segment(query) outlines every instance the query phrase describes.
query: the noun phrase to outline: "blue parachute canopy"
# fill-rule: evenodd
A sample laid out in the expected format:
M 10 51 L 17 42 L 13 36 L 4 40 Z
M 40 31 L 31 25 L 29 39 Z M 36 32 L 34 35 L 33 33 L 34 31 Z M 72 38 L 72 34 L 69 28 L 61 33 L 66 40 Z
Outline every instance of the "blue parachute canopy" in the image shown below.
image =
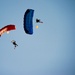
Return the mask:
M 33 34 L 33 18 L 34 10 L 32 9 L 27 9 L 24 15 L 24 29 L 27 34 Z

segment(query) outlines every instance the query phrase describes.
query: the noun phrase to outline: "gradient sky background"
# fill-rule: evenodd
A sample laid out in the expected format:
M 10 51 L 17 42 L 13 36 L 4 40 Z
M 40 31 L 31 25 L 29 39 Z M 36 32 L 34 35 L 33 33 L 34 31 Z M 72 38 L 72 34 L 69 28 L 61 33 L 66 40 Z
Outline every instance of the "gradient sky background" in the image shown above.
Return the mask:
M 17 31 L 11 31 L 10 34 L 3 34 L 1 38 L 0 39 L 0 75 L 75 75 L 75 0 L 0 0 L 0 28 L 1 28 L 6 25 L 11 24 L 15 24 L 17 29 L 15 30 Z M 34 30 L 34 34 L 32 35 L 28 35 L 24 32 L 23 25 L 23 17 L 25 12 L 28 8 L 36 10 L 34 12 L 33 22 Z M 16 41 L 19 46 L 14 50 L 14 46 L 12 45 L 11 40 L 16 40 Z M 35 21 L 36 18 L 40 18 L 44 23 L 42 24 L 38 24 Z M 40 27 L 37 30 L 35 27 L 37 25 Z

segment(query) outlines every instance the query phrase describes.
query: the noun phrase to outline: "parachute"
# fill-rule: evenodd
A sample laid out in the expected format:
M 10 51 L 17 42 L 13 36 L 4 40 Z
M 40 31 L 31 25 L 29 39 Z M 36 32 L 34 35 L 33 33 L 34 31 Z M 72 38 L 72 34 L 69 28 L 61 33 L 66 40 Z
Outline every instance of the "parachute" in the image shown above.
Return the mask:
M 8 32 L 12 30 L 15 30 L 16 29 L 15 25 L 11 24 L 10 25 L 4 26 L 4 27 L 0 29 L 0 37 L 3 33 Z
M 28 34 L 33 34 L 33 20 L 34 10 L 32 9 L 27 9 L 24 15 L 24 31 Z

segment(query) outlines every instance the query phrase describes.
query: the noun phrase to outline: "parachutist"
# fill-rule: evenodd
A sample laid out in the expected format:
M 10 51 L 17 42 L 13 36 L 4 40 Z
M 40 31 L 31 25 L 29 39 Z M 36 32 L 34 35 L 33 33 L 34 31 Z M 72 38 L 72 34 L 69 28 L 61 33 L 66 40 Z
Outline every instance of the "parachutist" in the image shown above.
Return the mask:
M 36 22 L 39 23 L 43 23 L 40 19 L 36 19 Z
M 12 40 L 11 42 L 13 43 L 14 47 L 14 49 L 18 46 L 16 42 L 17 41 Z

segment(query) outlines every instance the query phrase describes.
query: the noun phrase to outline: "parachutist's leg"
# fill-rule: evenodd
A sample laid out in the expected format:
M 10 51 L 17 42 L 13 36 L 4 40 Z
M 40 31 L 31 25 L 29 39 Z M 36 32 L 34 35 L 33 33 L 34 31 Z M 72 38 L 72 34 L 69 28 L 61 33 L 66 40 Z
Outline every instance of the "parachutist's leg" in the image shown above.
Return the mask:
M 15 47 L 14 48 L 15 50 Z
M 16 46 L 16 44 L 14 47 L 15 50 Z
M 16 43 L 15 46 L 18 46 Z
M 16 46 L 18 46 L 17 43 Z

